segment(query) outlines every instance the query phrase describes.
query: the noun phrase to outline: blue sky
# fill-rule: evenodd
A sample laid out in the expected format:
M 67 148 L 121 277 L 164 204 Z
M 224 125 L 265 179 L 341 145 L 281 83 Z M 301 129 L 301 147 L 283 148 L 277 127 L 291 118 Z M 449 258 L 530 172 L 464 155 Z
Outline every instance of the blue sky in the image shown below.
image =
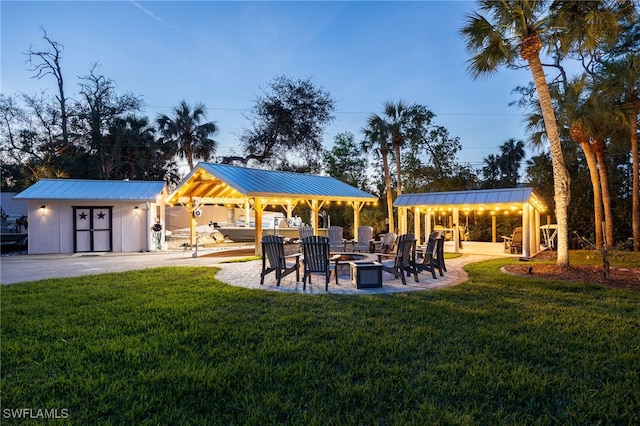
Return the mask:
M 526 140 L 522 111 L 507 105 L 518 98 L 510 92 L 517 86 L 527 84 L 531 79 L 528 70 L 501 70 L 498 75 L 473 81 L 467 74 L 465 61 L 469 58 L 459 33 L 465 14 L 474 10 L 476 3 L 469 1 L 332 1 L 328 2 L 172 1 L 3 1 L 1 5 L 1 90 L 4 95 L 13 95 L 18 92 L 35 93 L 44 88 L 53 95 L 56 89 L 53 78 L 33 79 L 27 68 L 24 52 L 32 45 L 36 48 L 46 48 L 40 27 L 44 27 L 50 38 L 64 45 L 62 60 L 67 96 L 75 96 L 79 89 L 77 77 L 87 75 L 93 63 L 100 63 L 97 73 L 115 81 L 120 92 L 131 92 L 142 97 L 146 105 L 144 114 L 153 120 L 158 113 L 171 114 L 171 108 L 184 99 L 191 104 L 202 101 L 208 109 L 208 119 L 216 122 L 220 129 L 218 154 L 227 155 L 237 151 L 238 136 L 248 123 L 244 117 L 267 82 L 280 74 L 296 78 L 311 78 L 315 84 L 329 91 L 337 101 L 336 120 L 327 130 L 324 143 L 330 148 L 335 134 L 352 131 L 358 139 L 369 115 L 381 112 L 383 102 L 401 100 L 423 104 L 436 114 L 435 124 L 446 127 L 452 136 L 460 138 L 463 148 L 458 160 L 480 168 L 483 158 L 499 152 L 499 146 L 509 138 Z

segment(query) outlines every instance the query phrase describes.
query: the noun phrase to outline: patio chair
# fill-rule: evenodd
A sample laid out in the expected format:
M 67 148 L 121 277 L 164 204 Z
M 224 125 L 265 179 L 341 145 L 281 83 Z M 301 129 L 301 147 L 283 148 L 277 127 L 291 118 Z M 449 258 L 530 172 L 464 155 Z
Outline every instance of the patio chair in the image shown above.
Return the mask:
M 500 237 L 504 239 L 505 251 L 509 251 L 510 253 L 515 254 L 522 253 L 523 236 L 522 235 L 522 227 L 516 227 L 513 232 L 511 237 L 507 236 Z
M 442 231 L 434 231 L 439 233 L 439 236 L 436 241 L 436 257 L 439 265 L 439 269 L 442 271 L 447 272 L 444 256 L 444 245 L 445 239 Z
M 343 227 L 339 226 L 330 226 L 328 229 L 328 235 L 330 243 L 330 251 L 345 251 L 345 245 L 346 241 L 343 237 Z
M 308 277 L 311 284 L 311 273 L 322 273 L 325 277 L 325 290 L 328 291 L 328 285 L 331 274 L 336 272 L 330 258 L 329 252 L 330 244 L 329 238 L 322 236 L 312 236 L 303 238 L 301 243 L 303 256 L 304 273 L 303 278 L 303 289 L 306 289 L 306 281 Z M 338 282 L 337 272 L 336 275 L 336 285 Z
M 518 227 L 514 229 L 510 246 L 510 249 L 511 253 L 518 254 L 522 253 L 523 243 L 523 232 L 522 227 Z
M 301 226 L 298 228 L 299 238 L 301 240 L 306 237 L 312 236 L 314 235 L 314 231 L 312 226 Z
M 394 247 L 397 239 L 397 234 L 392 232 L 383 235 L 382 241 L 379 243 L 373 243 L 375 244 L 374 248 L 372 252 L 375 253 L 382 253 L 384 254 L 393 252 Z
M 435 231 L 430 234 L 427 244 L 423 249 L 417 253 L 415 267 L 418 272 L 424 271 L 431 272 L 433 279 L 437 278 L 435 272 L 438 268 L 440 276 L 443 276 L 442 268 L 437 257 L 437 251 L 438 241 L 441 237 L 441 231 Z
M 371 252 L 371 244 L 373 240 L 373 227 L 369 226 L 360 226 L 358 229 L 357 242 L 353 246 L 353 251 L 356 252 L 360 251 Z
M 265 235 L 261 241 L 262 247 L 262 267 L 260 284 L 263 285 L 265 276 L 271 272 L 275 272 L 278 287 L 282 278 L 295 271 L 296 273 L 296 281 L 299 281 L 299 263 L 300 253 L 285 256 L 284 243 L 284 237 L 273 235 Z
M 415 254 L 416 240 L 414 234 L 408 233 L 400 236 L 398 239 L 397 249 L 395 254 L 392 259 L 384 260 L 385 254 L 378 254 L 379 261 L 382 265 L 384 271 L 391 273 L 397 278 L 401 278 L 403 284 L 406 285 L 406 280 L 404 274 L 406 271 L 407 275 L 413 274 L 416 282 L 418 282 L 418 272 L 415 266 Z

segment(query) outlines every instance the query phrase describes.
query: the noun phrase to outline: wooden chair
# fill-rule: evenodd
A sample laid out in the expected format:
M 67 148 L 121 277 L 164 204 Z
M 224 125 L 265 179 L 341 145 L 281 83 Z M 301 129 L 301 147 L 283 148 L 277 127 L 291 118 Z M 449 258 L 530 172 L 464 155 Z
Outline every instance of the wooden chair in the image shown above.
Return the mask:
M 408 233 L 400 236 L 398 239 L 397 249 L 395 254 L 392 259 L 384 260 L 385 254 L 378 254 L 379 261 L 382 265 L 384 271 L 394 274 L 396 278 L 400 277 L 404 285 L 407 284 L 404 274 L 406 271 L 407 275 L 413 274 L 416 282 L 418 282 L 418 272 L 415 266 L 415 254 L 416 240 L 414 234 Z
M 439 233 L 439 237 L 437 238 L 436 247 L 436 257 L 441 271 L 447 272 L 444 257 L 444 244 L 445 240 L 443 232 L 439 231 L 434 231 Z
M 506 236 L 502 236 L 503 240 L 504 240 L 505 250 L 511 253 L 515 254 L 522 253 L 523 236 L 522 235 L 522 227 L 516 227 L 513 232 L 511 237 Z
M 328 235 L 330 243 L 330 251 L 345 251 L 345 241 L 343 237 L 343 228 L 340 226 L 330 226 L 328 229 Z
M 265 235 L 261 241 L 262 247 L 262 268 L 260 284 L 263 285 L 265 276 L 270 273 L 275 271 L 277 286 L 279 286 L 282 278 L 295 271 L 296 273 L 296 281 L 299 281 L 299 261 L 300 253 L 285 256 L 284 245 L 284 238 L 280 236 L 270 235 Z
M 397 234 L 392 232 L 388 232 L 390 233 L 385 234 L 380 244 L 374 247 L 373 253 L 382 253 L 384 254 L 393 252 L 394 247 L 397 239 Z
M 371 244 L 373 240 L 373 227 L 369 226 L 360 226 L 358 229 L 357 242 L 353 246 L 353 252 L 361 251 L 370 252 L 371 250 Z
M 512 236 L 512 240 L 510 245 L 510 249 L 511 253 L 513 253 L 517 254 L 522 253 L 523 243 L 523 232 L 522 227 L 518 227 L 514 229 Z
M 424 271 L 431 272 L 433 279 L 437 278 L 435 272 L 437 268 L 441 277 L 443 273 L 441 265 L 437 257 L 437 252 L 438 240 L 441 239 L 441 231 L 435 231 L 430 234 L 427 244 L 422 251 L 420 251 L 416 257 L 416 262 L 415 267 L 418 272 Z
M 298 228 L 299 238 L 301 240 L 306 237 L 312 236 L 314 235 L 314 231 L 312 226 L 301 226 Z
M 330 259 L 329 250 L 330 252 L 330 242 L 329 238 L 322 236 L 312 236 L 303 238 L 301 242 L 303 257 L 304 272 L 303 279 L 303 289 L 306 289 L 306 281 L 308 277 L 311 284 L 311 273 L 322 273 L 325 277 L 325 290 L 328 291 L 328 284 L 331 275 L 335 270 Z M 338 282 L 338 277 L 336 272 L 336 285 Z

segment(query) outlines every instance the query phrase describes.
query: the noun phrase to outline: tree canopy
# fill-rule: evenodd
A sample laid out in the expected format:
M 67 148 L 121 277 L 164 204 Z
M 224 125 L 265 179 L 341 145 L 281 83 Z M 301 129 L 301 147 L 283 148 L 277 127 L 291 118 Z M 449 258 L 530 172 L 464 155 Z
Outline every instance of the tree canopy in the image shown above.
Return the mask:
M 311 79 L 295 79 L 285 76 L 278 76 L 269 82 L 261 94 L 257 95 L 250 113 L 247 117 L 249 124 L 240 137 L 243 153 L 238 156 L 227 156 L 222 158 L 223 163 L 239 162 L 245 164 L 252 160 L 275 169 L 290 170 L 294 168 L 299 170 L 310 169 L 317 169 L 323 153 L 323 134 L 326 128 L 334 119 L 335 101 L 327 91 L 315 85 Z

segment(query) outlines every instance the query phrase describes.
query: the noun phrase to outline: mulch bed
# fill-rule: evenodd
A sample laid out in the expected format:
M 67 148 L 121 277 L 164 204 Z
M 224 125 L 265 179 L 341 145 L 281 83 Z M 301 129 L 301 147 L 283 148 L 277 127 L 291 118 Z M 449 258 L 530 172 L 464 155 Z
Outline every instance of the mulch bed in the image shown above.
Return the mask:
M 607 281 L 603 276 L 602 266 L 571 266 L 567 268 L 562 268 L 555 264 L 549 264 L 537 263 L 534 261 L 545 261 L 557 259 L 557 253 L 554 251 L 545 251 L 531 258 L 531 261 L 515 265 L 507 265 L 504 269 L 509 273 L 518 275 L 535 277 L 568 282 L 589 282 L 615 288 L 622 288 L 636 291 L 640 291 L 640 268 L 626 268 L 610 267 L 610 277 Z

